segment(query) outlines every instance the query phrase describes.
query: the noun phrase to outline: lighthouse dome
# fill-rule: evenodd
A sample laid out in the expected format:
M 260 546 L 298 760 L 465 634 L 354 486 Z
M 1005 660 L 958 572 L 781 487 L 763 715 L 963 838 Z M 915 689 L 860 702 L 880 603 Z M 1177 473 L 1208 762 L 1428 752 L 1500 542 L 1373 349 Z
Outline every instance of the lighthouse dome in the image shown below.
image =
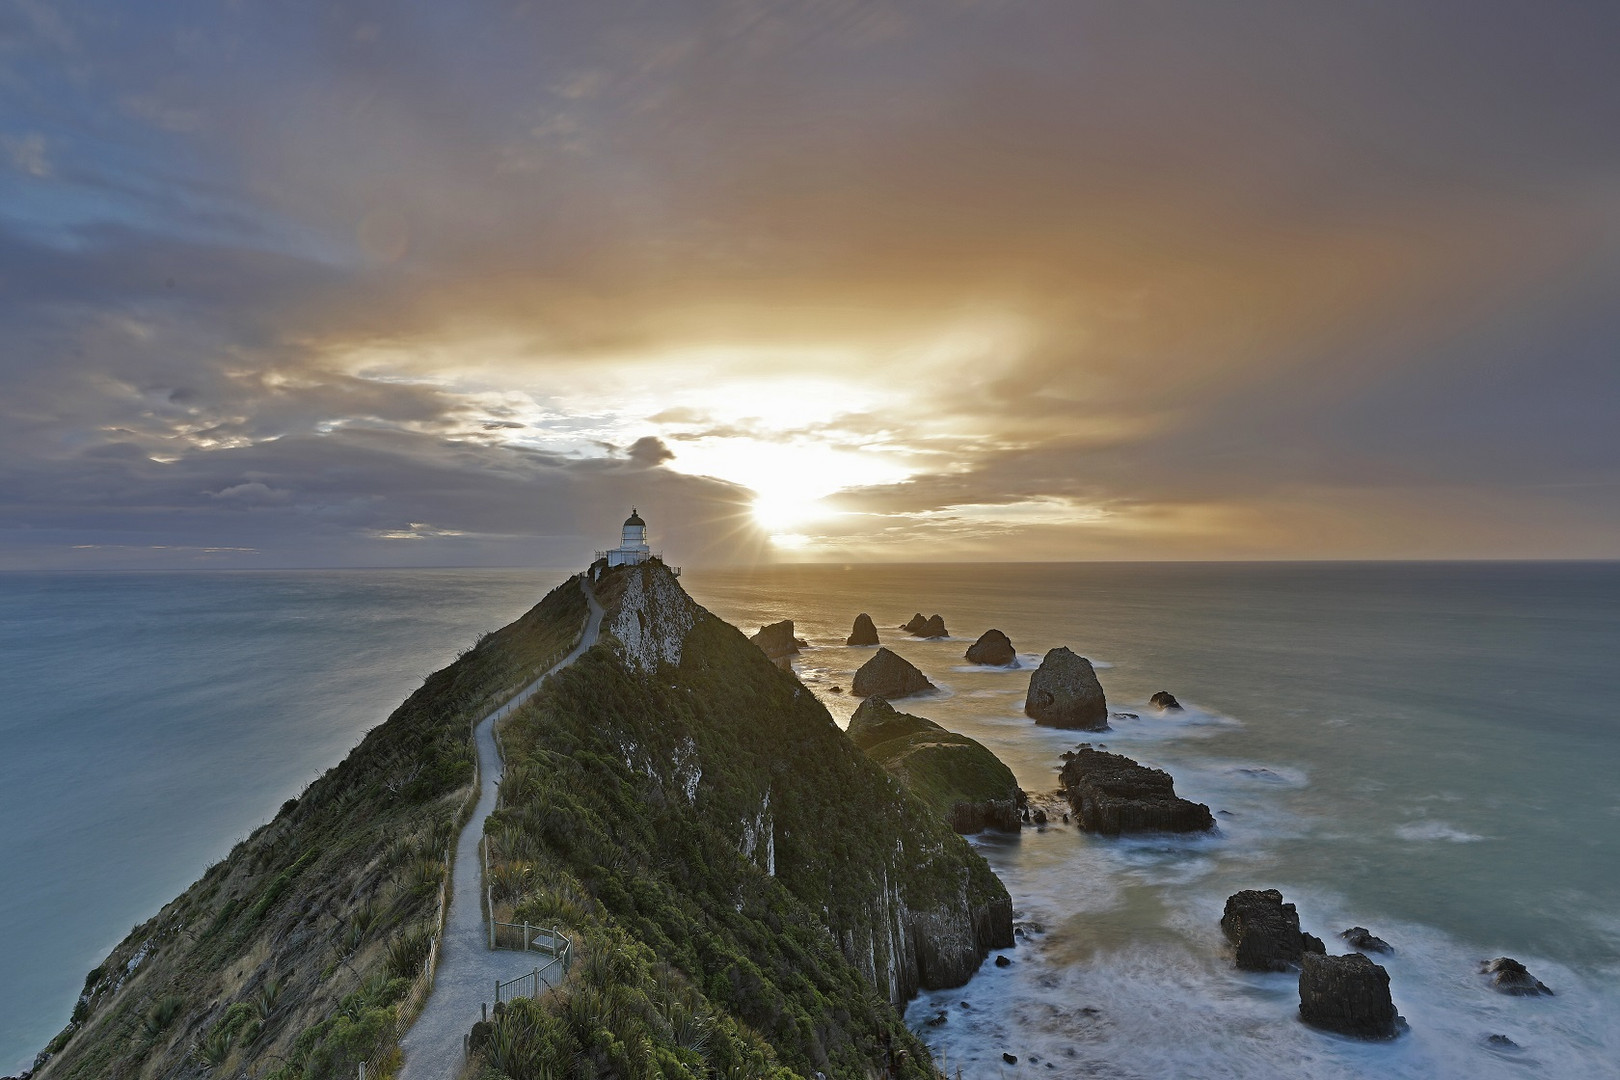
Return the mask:
M 624 526 L 634 526 L 645 527 L 645 523 L 634 507 L 632 513 L 624 522 Z

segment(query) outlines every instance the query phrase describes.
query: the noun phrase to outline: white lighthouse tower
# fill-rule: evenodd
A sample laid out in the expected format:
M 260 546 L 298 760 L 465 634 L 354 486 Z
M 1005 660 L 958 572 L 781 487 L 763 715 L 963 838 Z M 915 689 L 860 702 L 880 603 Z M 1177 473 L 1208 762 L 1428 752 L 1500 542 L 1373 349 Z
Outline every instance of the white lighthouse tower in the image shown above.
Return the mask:
M 597 553 L 598 557 L 606 559 L 609 567 L 641 564 L 652 557 L 650 548 L 646 541 L 646 524 L 633 506 L 632 513 L 623 524 L 620 547 Z

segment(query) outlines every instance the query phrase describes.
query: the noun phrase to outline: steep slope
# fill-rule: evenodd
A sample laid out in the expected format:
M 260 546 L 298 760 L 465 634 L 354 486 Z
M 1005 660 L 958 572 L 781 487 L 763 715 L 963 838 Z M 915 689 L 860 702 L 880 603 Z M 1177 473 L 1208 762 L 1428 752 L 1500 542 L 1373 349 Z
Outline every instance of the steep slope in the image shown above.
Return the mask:
M 855 712 L 845 733 L 857 747 L 894 776 L 959 833 L 976 833 L 987 827 L 1018 831 L 1024 797 L 1011 770 L 980 742 L 946 729 L 926 718 L 899 712 L 882 697 L 868 697 Z
M 966 842 L 847 740 L 815 697 L 732 628 L 693 602 L 666 568 L 655 563 L 594 572 L 598 597 L 608 609 L 603 642 L 555 677 L 502 730 L 509 775 L 488 830 L 500 905 L 537 924 L 560 923 L 580 936 L 583 957 L 559 995 L 515 1008 L 474 1036 L 500 1075 L 765 1075 L 783 1067 L 798 1075 L 870 1076 L 893 1057 L 899 1076 L 931 1076 L 925 1053 L 891 1007 L 921 988 L 960 985 L 993 947 L 1011 945 L 1011 905 L 1004 887 Z M 675 1035 L 679 1017 L 702 1022 L 701 1053 Z
M 347 756 L 155 916 L 137 927 L 87 979 L 84 994 L 37 1075 L 42 1080 L 216 1076 L 295 1077 L 355 1076 L 357 1063 L 387 1051 L 434 932 L 446 850 L 472 787 L 469 725 L 571 645 L 582 623 L 586 604 L 576 579 L 561 585 L 516 623 L 484 637 L 453 664 L 435 674 Z

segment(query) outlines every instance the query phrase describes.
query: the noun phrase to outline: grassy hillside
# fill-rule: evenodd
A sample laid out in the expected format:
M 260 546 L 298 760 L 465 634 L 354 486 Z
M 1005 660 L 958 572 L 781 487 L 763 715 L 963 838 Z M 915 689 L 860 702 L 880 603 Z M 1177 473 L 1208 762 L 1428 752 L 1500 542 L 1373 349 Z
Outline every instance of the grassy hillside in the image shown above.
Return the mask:
M 359 746 L 152 918 L 138 926 L 89 977 L 69 1024 L 48 1048 L 51 1057 L 36 1075 L 47 1080 L 104 1080 L 146 1077 L 353 1077 L 357 1064 L 386 1046 L 434 931 L 445 857 L 474 778 L 469 726 L 576 638 L 586 611 L 577 580 L 556 589 L 518 622 L 483 638 L 453 664 L 433 675 Z
M 1023 795 L 1011 770 L 986 747 L 967 736 L 952 732 L 925 718 L 899 712 L 879 696 L 866 699 L 851 719 L 847 733 L 852 742 L 961 833 L 972 833 L 989 826 L 1017 830 Z
M 731 627 L 694 605 L 659 566 L 609 571 L 598 586 L 613 632 L 507 722 L 502 735 L 509 762 L 501 807 L 487 825 L 501 904 L 529 922 L 567 926 L 582 942 L 582 957 L 562 991 L 510 1012 L 478 1033 L 493 1075 L 667 1077 L 804 1075 L 875 1076 L 893 1054 L 901 1076 L 933 1076 L 925 1052 L 890 1005 L 922 986 L 958 985 L 972 973 L 988 947 L 1011 943 L 1010 901 L 987 865 L 949 827 L 852 746 L 814 696 Z

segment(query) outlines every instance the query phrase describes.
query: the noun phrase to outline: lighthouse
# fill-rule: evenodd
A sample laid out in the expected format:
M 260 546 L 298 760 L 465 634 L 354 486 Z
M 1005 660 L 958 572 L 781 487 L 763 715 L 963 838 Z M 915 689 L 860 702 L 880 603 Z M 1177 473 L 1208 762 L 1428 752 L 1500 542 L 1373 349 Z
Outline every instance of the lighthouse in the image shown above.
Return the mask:
M 598 557 L 606 559 L 609 567 L 635 565 L 646 561 L 653 556 L 646 540 L 646 524 L 633 506 L 632 513 L 623 523 L 620 547 L 597 553 Z

